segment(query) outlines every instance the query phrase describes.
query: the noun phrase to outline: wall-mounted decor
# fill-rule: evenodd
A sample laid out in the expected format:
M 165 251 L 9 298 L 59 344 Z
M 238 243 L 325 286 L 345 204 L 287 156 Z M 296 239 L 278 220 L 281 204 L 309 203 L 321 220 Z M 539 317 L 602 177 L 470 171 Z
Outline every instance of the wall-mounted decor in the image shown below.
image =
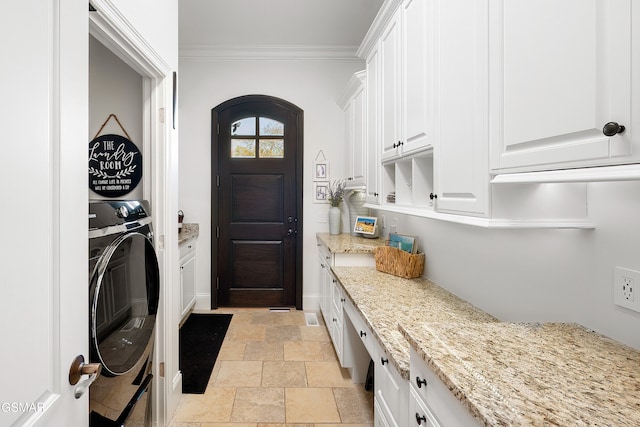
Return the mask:
M 329 193 L 329 181 L 314 181 L 314 194 L 313 203 L 328 203 Z
M 107 119 L 89 145 L 89 159 L 88 163 L 89 175 L 89 188 L 101 196 L 115 198 L 121 197 L 132 191 L 139 183 L 142 177 L 142 155 L 137 146 L 133 143 L 115 115 L 111 114 Z M 113 134 L 107 134 L 98 136 L 106 124 L 112 117 L 116 120 L 127 137 Z
M 313 181 L 329 181 L 329 163 L 326 159 L 322 150 L 320 150 L 316 157 L 314 161 L 313 168 L 314 177 L 313 175 Z

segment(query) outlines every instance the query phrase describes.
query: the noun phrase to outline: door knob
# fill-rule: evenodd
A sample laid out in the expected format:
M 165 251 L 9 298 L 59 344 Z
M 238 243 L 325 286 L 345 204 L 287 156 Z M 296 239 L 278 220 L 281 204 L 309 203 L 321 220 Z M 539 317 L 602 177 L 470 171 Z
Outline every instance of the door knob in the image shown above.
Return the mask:
M 69 373 L 69 383 L 72 385 L 76 385 L 74 395 L 76 399 L 80 398 L 101 373 L 102 365 L 99 363 L 85 363 L 85 359 L 82 355 L 78 355 L 74 360 L 71 365 Z M 88 378 L 81 382 L 79 381 L 83 375 L 88 375 Z
M 609 122 L 604 125 L 604 126 L 602 130 L 603 134 L 609 137 L 617 135 L 615 134 L 623 133 L 626 129 L 624 125 L 620 125 L 619 123 L 615 122 Z

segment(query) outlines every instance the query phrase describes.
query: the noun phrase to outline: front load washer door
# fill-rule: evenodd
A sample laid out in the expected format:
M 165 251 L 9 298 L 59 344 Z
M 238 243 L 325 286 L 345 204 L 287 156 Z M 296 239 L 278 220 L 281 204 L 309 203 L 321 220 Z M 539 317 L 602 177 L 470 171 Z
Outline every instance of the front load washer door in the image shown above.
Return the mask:
M 146 236 L 135 231 L 116 238 L 99 259 L 91 280 L 90 335 L 92 350 L 92 358 L 103 365 L 103 373 L 114 376 L 126 374 L 147 358 L 152 347 L 154 329 L 159 297 L 159 271 L 157 258 L 152 244 Z

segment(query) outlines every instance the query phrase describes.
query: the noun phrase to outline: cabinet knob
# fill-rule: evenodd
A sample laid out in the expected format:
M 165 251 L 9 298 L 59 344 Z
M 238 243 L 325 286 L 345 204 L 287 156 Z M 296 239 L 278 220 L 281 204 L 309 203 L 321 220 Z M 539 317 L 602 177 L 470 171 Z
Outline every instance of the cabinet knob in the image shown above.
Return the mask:
M 379 193 L 375 192 L 373 193 L 374 197 L 378 197 Z
M 340 298 L 340 300 L 342 303 L 346 302 L 346 299 L 344 298 Z
M 389 360 L 386 358 L 381 357 L 381 364 L 384 365 L 389 363 Z
M 422 379 L 418 376 L 416 376 L 416 383 L 418 388 L 421 388 L 423 384 L 426 388 L 427 383 L 426 379 Z
M 431 193 L 430 192 L 429 197 L 432 200 L 437 199 L 437 194 Z
M 609 122 L 604 125 L 604 126 L 602 130 L 603 134 L 609 137 L 617 135 L 615 134 L 623 133 L 626 129 L 624 125 L 620 125 L 619 123 L 615 122 Z
M 421 425 L 424 420 L 425 424 L 425 426 L 427 421 L 426 416 L 422 415 L 422 416 L 418 413 L 416 412 L 415 416 L 417 424 L 420 425 Z
M 360 331 L 360 335 L 361 337 L 365 337 L 367 335 L 366 332 L 362 331 Z

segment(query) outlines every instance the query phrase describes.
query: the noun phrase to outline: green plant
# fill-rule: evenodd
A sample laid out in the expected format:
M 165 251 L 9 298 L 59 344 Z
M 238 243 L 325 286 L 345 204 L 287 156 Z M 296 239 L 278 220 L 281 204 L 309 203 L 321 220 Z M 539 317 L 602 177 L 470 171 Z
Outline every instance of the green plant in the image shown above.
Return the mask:
M 336 180 L 331 183 L 329 187 L 329 201 L 332 206 L 338 207 L 344 198 L 345 190 L 346 183 L 342 180 Z

